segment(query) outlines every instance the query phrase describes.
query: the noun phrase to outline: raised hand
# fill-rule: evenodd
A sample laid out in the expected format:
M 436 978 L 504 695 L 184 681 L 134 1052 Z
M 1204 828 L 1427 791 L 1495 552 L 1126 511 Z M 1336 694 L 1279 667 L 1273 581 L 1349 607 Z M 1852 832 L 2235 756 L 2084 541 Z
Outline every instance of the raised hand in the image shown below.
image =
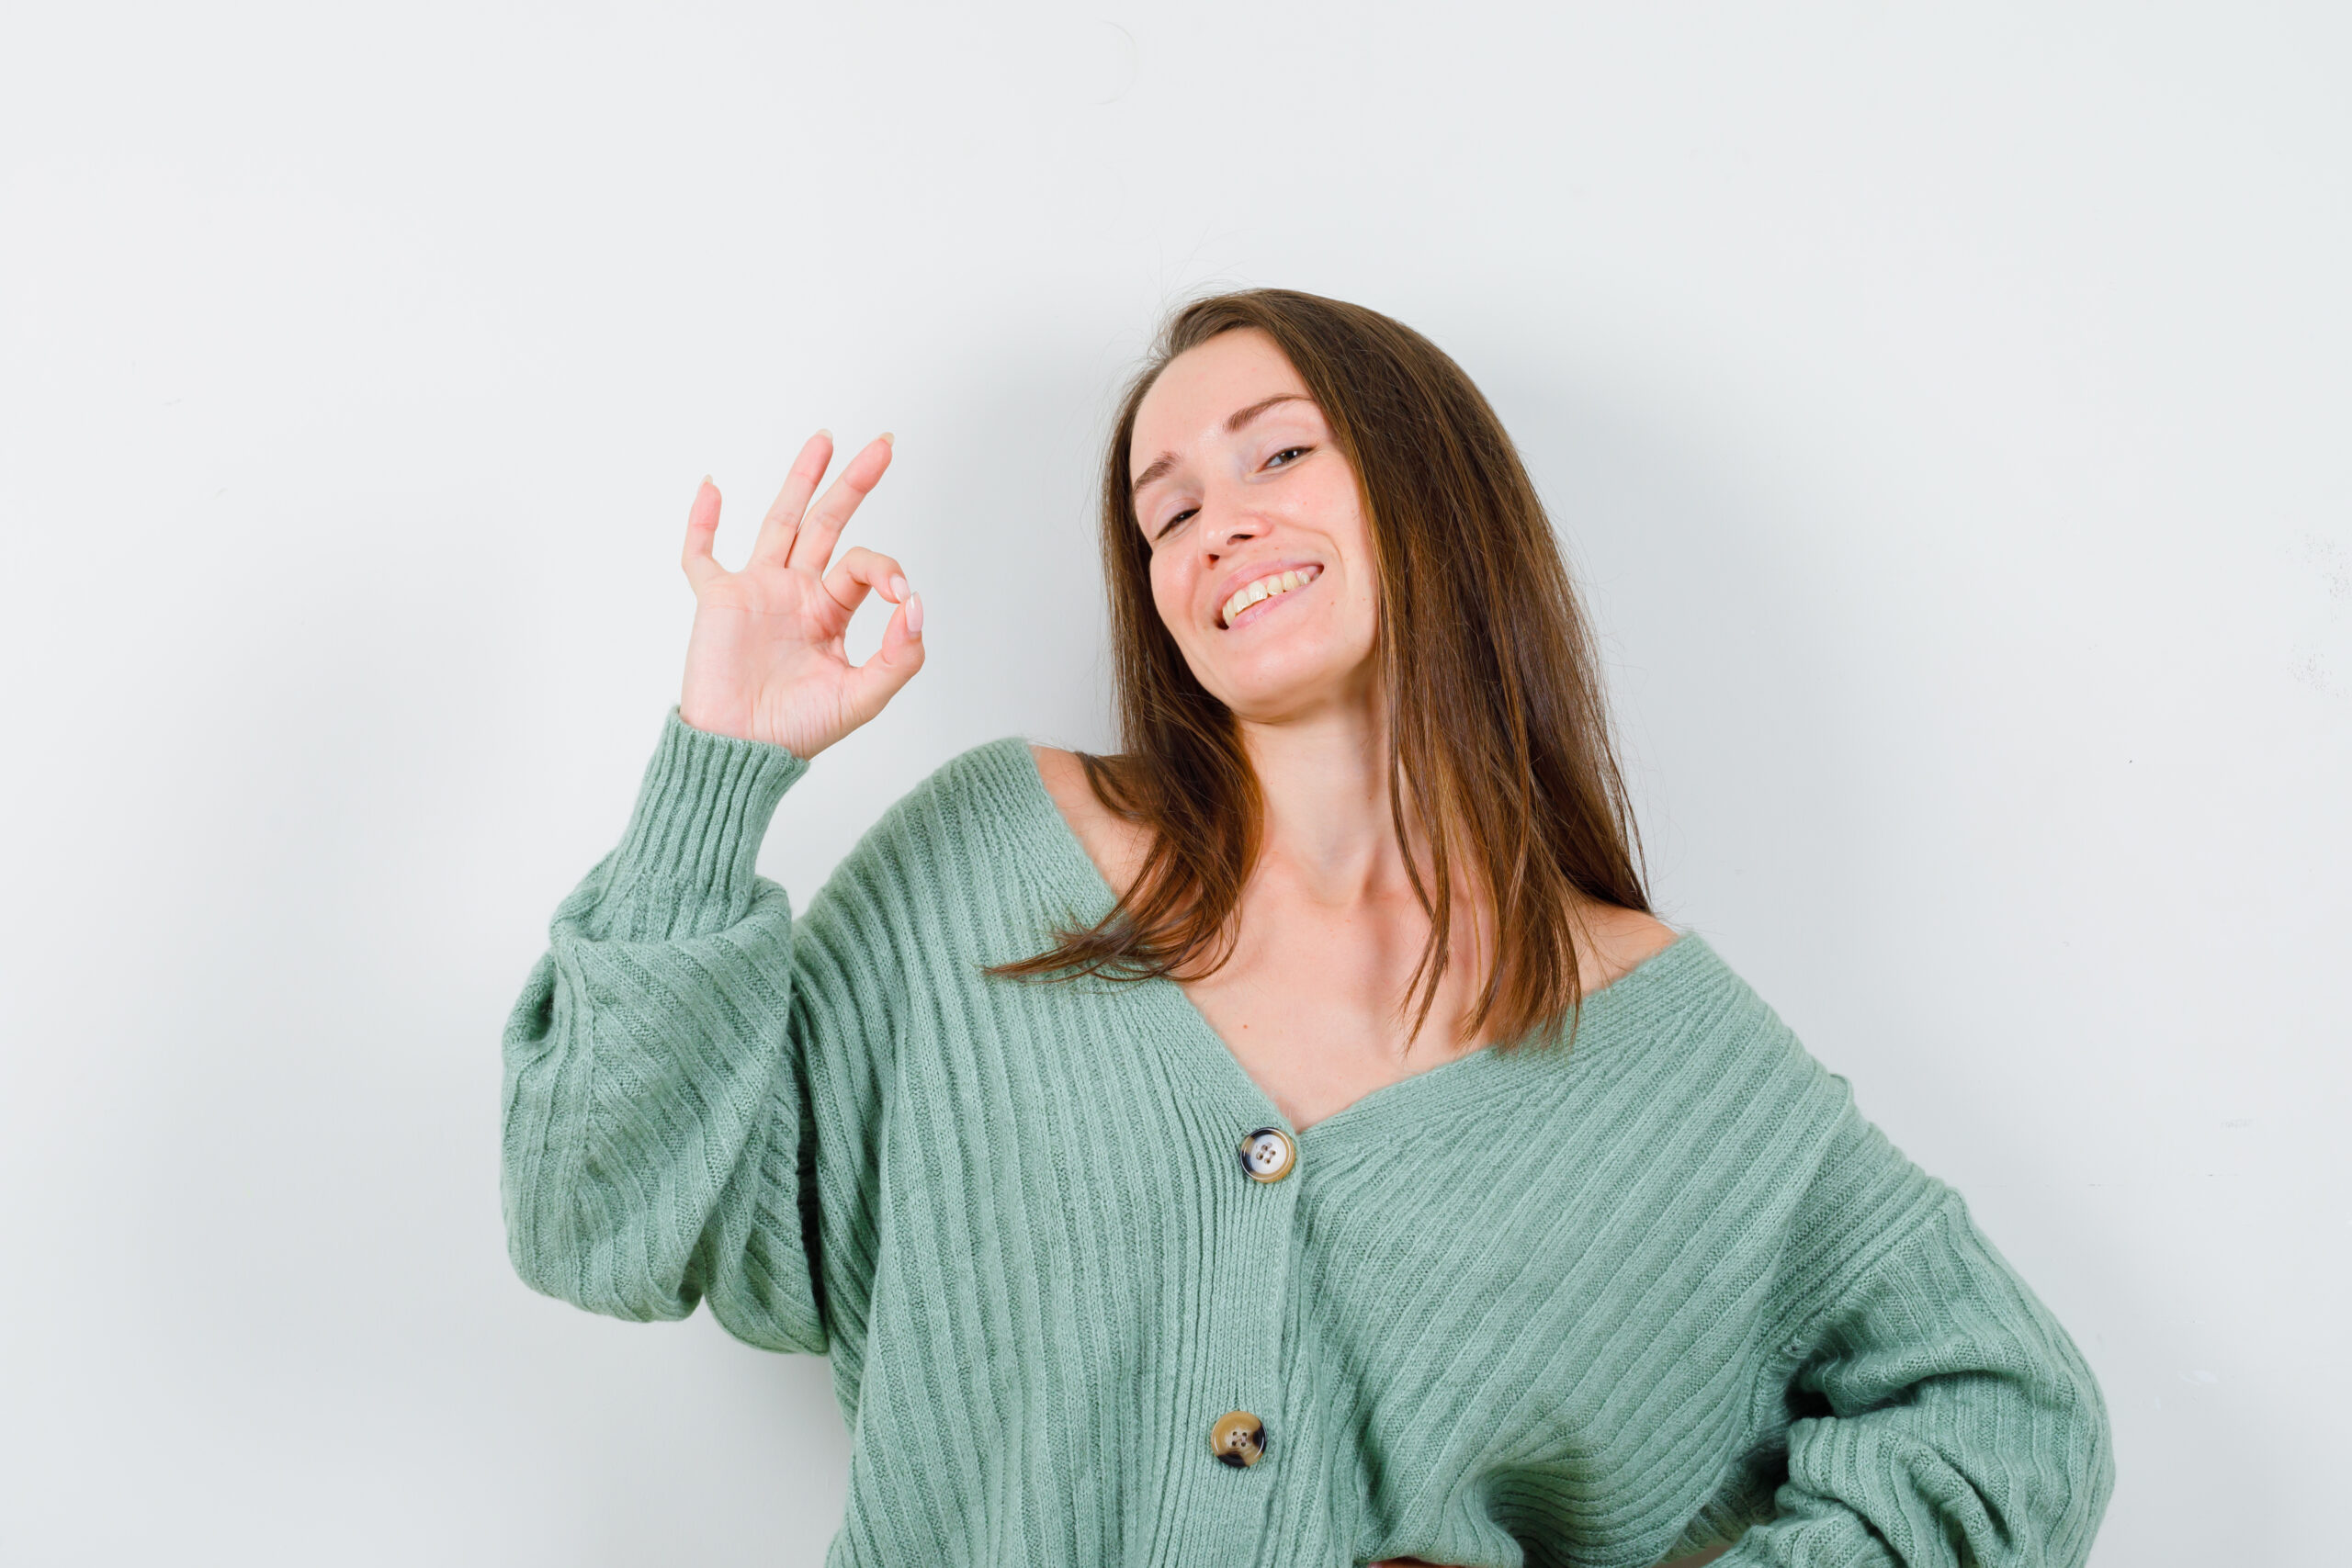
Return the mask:
M 827 568 L 841 528 L 879 479 L 892 457 L 891 436 L 879 436 L 856 455 L 812 507 L 808 502 L 833 455 L 831 433 L 820 432 L 805 445 L 763 524 L 746 565 L 731 574 L 711 554 L 721 503 L 718 489 L 706 478 L 690 508 L 682 564 L 697 598 L 680 701 L 680 717 L 695 728 L 779 745 L 810 758 L 875 716 L 922 664 L 922 608 L 895 558 L 855 546 Z M 897 604 L 876 651 L 861 666 L 847 662 L 844 637 L 853 615 L 872 590 Z

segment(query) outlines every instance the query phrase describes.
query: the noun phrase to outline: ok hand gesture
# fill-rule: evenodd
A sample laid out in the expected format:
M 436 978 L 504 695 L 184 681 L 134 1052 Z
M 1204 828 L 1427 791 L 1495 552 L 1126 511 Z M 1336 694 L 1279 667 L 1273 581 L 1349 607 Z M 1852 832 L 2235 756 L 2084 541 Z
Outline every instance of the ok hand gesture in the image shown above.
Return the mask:
M 883 434 L 860 451 L 811 508 L 809 499 L 833 456 L 831 433 L 820 432 L 803 446 L 741 570 L 729 573 L 711 554 L 721 503 L 718 489 L 706 478 L 690 508 L 682 563 L 697 599 L 680 701 L 680 717 L 695 728 L 775 744 L 808 759 L 874 716 L 922 665 L 922 607 L 894 558 L 855 546 L 827 568 L 840 530 L 886 470 L 892 455 L 891 436 Z M 844 637 L 849 620 L 872 589 L 897 604 L 877 650 L 861 666 L 847 662 Z

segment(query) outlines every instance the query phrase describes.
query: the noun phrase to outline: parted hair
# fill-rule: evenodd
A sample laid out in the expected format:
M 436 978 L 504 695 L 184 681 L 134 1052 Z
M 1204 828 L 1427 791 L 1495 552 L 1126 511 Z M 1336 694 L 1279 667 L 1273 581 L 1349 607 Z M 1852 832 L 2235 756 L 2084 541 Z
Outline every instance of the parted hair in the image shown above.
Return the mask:
M 1649 912 L 1635 827 L 1613 748 L 1591 637 L 1552 525 L 1519 454 L 1487 400 L 1453 358 L 1415 330 L 1363 306 L 1290 289 L 1260 288 L 1200 298 L 1171 313 L 1120 400 L 1101 477 L 1100 544 L 1107 580 L 1121 752 L 1078 754 L 1093 794 L 1112 814 L 1148 829 L 1148 849 L 1132 883 L 1093 928 L 1057 931 L 1048 951 L 986 970 L 1007 978 L 1200 979 L 1230 958 L 1242 890 L 1261 850 L 1264 803 L 1232 712 L 1198 682 L 1153 603 L 1148 544 L 1133 506 L 1130 448 L 1140 402 L 1170 360 L 1224 332 L 1254 327 L 1279 346 L 1313 396 L 1356 478 L 1377 579 L 1376 656 L 1387 710 L 1389 795 L 1395 832 L 1431 932 L 1404 994 L 1417 1041 L 1452 952 L 1455 855 L 1491 902 L 1498 946 L 1460 1042 L 1492 1025 L 1497 1047 L 1573 1040 L 1583 992 L 1575 933 L 1587 901 Z M 1408 835 L 1408 811 L 1428 840 L 1432 875 L 1425 884 Z

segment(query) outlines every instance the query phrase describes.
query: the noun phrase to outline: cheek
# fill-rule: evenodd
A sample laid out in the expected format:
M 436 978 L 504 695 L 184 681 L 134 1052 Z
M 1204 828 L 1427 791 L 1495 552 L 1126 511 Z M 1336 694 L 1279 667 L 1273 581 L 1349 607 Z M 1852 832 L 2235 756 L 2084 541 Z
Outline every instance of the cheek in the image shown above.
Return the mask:
M 1149 571 L 1149 584 L 1152 600 L 1163 621 L 1180 633 L 1183 627 L 1185 594 L 1175 572 L 1163 567 L 1166 556 L 1153 557 Z
M 1317 473 L 1316 484 L 1302 489 L 1297 521 L 1314 525 L 1352 554 L 1361 554 L 1367 535 L 1361 512 L 1361 502 L 1352 473 L 1340 464 L 1330 464 Z

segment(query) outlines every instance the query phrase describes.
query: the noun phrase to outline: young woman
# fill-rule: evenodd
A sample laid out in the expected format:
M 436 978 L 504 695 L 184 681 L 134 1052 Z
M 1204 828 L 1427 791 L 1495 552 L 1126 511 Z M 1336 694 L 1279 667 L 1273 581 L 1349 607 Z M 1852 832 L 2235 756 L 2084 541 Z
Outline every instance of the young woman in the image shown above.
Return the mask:
M 706 1299 L 727 1330 L 762 1348 L 828 1354 L 854 1446 L 835 1563 L 1645 1563 L 1699 1551 L 1729 1564 L 2080 1564 L 2113 1485 L 2107 1408 L 2080 1351 L 1943 1184 L 1905 1157 L 1704 942 L 1649 914 L 1588 638 L 1549 525 L 1507 434 L 1460 367 L 1419 334 L 1370 310 L 1293 291 L 1249 290 L 1181 310 L 1118 411 L 1101 498 L 1123 750 L 1091 757 L 1005 738 L 966 750 L 888 808 L 800 916 L 752 864 L 780 797 L 828 747 L 876 715 L 922 665 L 922 605 L 899 561 L 838 537 L 891 457 L 882 436 L 817 497 L 831 439 L 805 446 L 739 572 L 712 557 L 720 498 L 707 480 L 690 509 L 684 563 L 698 600 L 684 682 L 622 840 L 564 903 L 505 1032 L 504 1196 L 514 1264 L 534 1288 L 616 1317 L 678 1318 Z M 842 634 L 869 591 L 897 604 L 876 655 L 850 666 Z

